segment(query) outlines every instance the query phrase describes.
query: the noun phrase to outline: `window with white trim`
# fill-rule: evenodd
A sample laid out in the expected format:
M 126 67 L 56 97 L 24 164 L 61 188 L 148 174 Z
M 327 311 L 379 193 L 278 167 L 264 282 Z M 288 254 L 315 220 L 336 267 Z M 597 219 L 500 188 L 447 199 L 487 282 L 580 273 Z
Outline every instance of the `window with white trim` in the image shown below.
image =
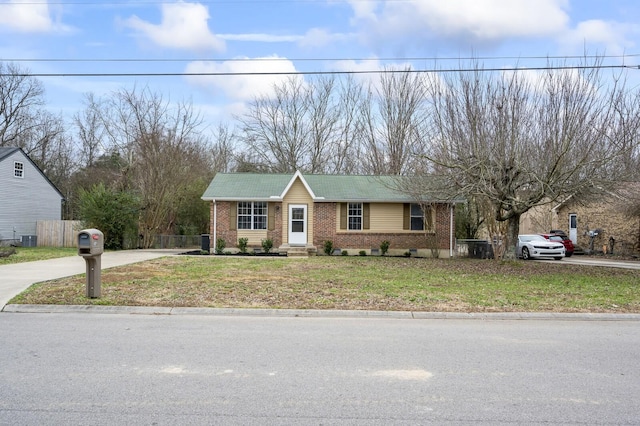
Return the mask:
M 347 222 L 347 230 L 362 230 L 363 216 L 363 207 L 362 203 L 348 203 Z
M 267 202 L 238 202 L 237 211 L 238 229 L 255 230 L 263 230 L 267 229 Z
M 24 176 L 24 163 L 16 161 L 14 163 L 14 177 L 19 178 L 23 178 Z

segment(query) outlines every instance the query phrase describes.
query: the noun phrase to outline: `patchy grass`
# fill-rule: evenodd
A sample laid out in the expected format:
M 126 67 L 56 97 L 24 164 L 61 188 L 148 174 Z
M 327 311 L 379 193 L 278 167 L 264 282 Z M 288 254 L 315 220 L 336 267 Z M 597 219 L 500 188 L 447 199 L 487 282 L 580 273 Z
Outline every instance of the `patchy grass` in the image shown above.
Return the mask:
M 102 298 L 86 299 L 84 275 L 36 284 L 10 302 L 28 304 L 88 304 L 138 306 L 259 308 L 288 309 L 332 309 L 473 312 L 581 312 L 640 313 L 640 271 L 598 267 L 589 267 L 556 263 L 460 259 L 452 260 L 368 257 L 317 257 L 302 259 L 195 256 L 180 256 L 160 259 L 102 271 Z
M 77 248 L 62 248 L 40 247 L 15 247 L 16 253 L 11 255 L 8 257 L 0 257 L 0 265 L 7 264 L 18 263 L 49 259 L 77 255 Z M 0 251 L 7 251 L 11 249 L 10 247 L 1 247 Z

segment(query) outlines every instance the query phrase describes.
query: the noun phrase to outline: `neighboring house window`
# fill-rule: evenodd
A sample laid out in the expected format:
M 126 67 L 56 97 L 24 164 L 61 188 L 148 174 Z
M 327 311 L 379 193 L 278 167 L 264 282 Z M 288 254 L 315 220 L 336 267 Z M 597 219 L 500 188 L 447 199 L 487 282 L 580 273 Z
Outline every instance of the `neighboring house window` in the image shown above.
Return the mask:
M 267 229 L 267 202 L 238 202 L 237 216 L 238 224 L 238 229 L 261 230 Z
M 14 177 L 19 178 L 23 178 L 24 176 L 24 163 L 15 161 L 17 162 L 14 162 Z
M 362 230 L 362 224 L 363 212 L 362 203 L 348 203 L 348 214 L 347 218 L 348 226 L 348 230 Z

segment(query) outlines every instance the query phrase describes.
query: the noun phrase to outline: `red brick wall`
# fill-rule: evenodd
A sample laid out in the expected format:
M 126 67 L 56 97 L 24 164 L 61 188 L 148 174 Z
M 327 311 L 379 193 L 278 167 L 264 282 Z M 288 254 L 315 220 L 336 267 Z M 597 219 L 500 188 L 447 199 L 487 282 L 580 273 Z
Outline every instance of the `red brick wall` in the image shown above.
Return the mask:
M 237 241 L 238 239 L 236 230 L 230 230 L 230 210 L 231 202 L 226 202 L 222 201 L 217 203 L 217 233 L 216 238 L 224 238 L 227 248 L 237 247 Z M 276 207 L 275 216 L 274 229 L 267 232 L 267 237 L 273 241 L 273 247 L 279 247 L 282 243 L 282 208 L 281 203 L 269 203 L 269 208 Z M 214 231 L 214 206 L 212 201 L 210 211 L 210 219 L 211 249 L 215 249 L 216 241 L 213 241 Z
M 332 241 L 333 247 L 343 249 L 363 249 L 378 248 L 384 240 L 390 241 L 390 249 L 407 250 L 411 248 L 420 249 L 430 248 L 430 241 L 437 240 L 437 248 L 443 250 L 449 250 L 450 236 L 449 230 L 450 222 L 450 209 L 448 205 L 436 205 L 436 234 L 426 234 L 422 232 L 382 233 L 375 233 L 364 231 L 337 231 L 336 203 L 316 203 L 314 207 L 314 239 L 313 243 L 321 253 L 326 240 Z
M 314 207 L 314 244 L 322 254 L 324 242 L 330 240 L 335 248 L 348 249 L 362 249 L 379 248 L 382 241 L 386 240 L 390 242 L 390 248 L 395 250 L 422 249 L 428 249 L 433 238 L 437 239 L 437 248 L 443 250 L 449 250 L 450 234 L 449 230 L 450 220 L 450 210 L 448 205 L 436 205 L 436 234 L 425 234 L 421 232 L 383 233 L 337 231 L 337 208 L 336 203 L 316 203 Z M 217 202 L 217 238 L 224 238 L 227 248 L 237 247 L 237 231 L 230 229 L 230 202 Z M 282 243 L 282 203 L 272 203 L 276 208 L 274 230 L 268 231 L 268 238 L 272 239 L 274 247 L 279 247 Z M 213 203 L 211 203 L 211 249 L 215 249 L 216 241 L 214 241 L 214 210 Z
M 211 218 L 211 246 L 213 251 L 216 245 L 216 241 L 214 241 L 214 235 L 218 238 L 224 238 L 227 247 L 237 247 L 237 230 L 230 230 L 230 202 L 217 202 L 217 228 L 214 233 L 214 206 L 212 201 L 212 204 L 210 216 Z

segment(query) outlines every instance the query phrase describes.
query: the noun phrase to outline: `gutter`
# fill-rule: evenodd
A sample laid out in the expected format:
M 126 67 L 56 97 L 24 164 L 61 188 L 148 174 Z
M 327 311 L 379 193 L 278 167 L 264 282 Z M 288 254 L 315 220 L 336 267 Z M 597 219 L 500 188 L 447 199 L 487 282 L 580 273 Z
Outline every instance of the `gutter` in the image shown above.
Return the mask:
M 453 232 L 454 224 L 454 205 L 452 204 L 450 208 L 450 254 L 449 252 L 450 258 L 453 258 L 453 248 L 454 236 Z
M 213 202 L 213 236 L 214 252 L 217 242 L 217 203 L 214 199 Z M 211 241 L 210 243 L 210 249 L 211 247 Z

